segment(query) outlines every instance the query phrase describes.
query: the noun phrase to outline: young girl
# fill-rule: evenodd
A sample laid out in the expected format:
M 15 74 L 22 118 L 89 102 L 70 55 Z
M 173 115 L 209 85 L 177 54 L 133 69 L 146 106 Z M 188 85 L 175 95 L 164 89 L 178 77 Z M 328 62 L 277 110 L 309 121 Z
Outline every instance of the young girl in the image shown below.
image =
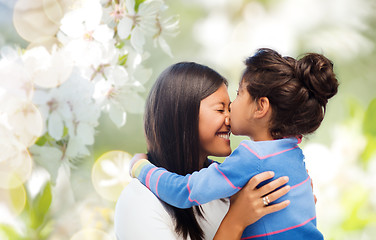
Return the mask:
M 229 132 L 229 110 L 230 100 L 227 90 L 227 81 L 222 76 L 212 69 L 206 66 L 191 62 L 181 62 L 172 65 L 163 71 L 155 82 L 149 93 L 146 103 L 144 122 L 145 134 L 149 159 L 152 163 L 183 175 L 197 171 L 209 165 L 208 156 L 227 156 L 231 153 L 230 140 L 217 136 Z M 261 198 L 267 196 L 273 201 L 288 192 L 288 186 L 279 188 L 287 183 L 287 177 L 281 177 L 265 185 L 261 188 L 255 188 L 261 183 L 274 176 L 269 172 L 264 172 L 255 176 L 235 195 L 230 199 L 214 200 L 203 205 L 185 209 L 179 209 L 169 205 L 159 199 L 137 179 L 133 179 L 124 189 L 116 204 L 114 220 L 114 230 L 118 240 L 168 239 L 181 240 L 211 240 L 216 236 L 226 240 L 239 239 L 244 229 L 265 215 L 285 208 L 288 204 L 288 200 L 264 208 Z
M 288 176 L 291 188 L 288 194 L 273 203 L 289 199 L 291 204 L 285 209 L 265 216 L 255 223 L 247 227 L 243 233 L 242 239 L 324 239 L 316 227 L 315 203 L 310 183 L 310 179 L 305 169 L 304 156 L 298 145 L 301 140 L 301 136 L 315 131 L 323 119 L 328 99 L 336 94 L 338 86 L 331 61 L 319 54 L 308 54 L 299 60 L 288 57 L 283 57 L 275 51 L 268 49 L 260 49 L 256 54 L 246 60 L 246 69 L 240 82 L 238 94 L 235 100 L 231 105 L 231 129 L 234 134 L 249 136 L 252 140 L 242 141 L 237 149 L 221 164 L 215 163 L 197 172 L 183 176 L 168 172 L 162 168 L 157 168 L 146 160 L 137 161 L 131 172 L 155 194 L 164 201 L 179 208 L 185 208 L 206 203 L 212 200 L 231 196 L 242 188 L 252 176 L 264 171 L 275 171 L 275 177 Z M 262 199 L 265 206 L 271 203 L 270 199 L 266 196 Z

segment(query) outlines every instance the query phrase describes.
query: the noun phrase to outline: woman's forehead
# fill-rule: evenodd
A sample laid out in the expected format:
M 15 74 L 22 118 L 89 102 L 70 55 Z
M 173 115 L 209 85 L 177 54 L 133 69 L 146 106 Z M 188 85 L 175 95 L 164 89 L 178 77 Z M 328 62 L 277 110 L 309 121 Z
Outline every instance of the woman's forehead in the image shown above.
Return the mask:
M 215 92 L 204 99 L 203 98 L 202 103 L 206 103 L 210 105 L 218 105 L 216 104 L 228 105 L 229 101 L 230 101 L 227 89 L 228 88 L 224 85 L 223 85 Z

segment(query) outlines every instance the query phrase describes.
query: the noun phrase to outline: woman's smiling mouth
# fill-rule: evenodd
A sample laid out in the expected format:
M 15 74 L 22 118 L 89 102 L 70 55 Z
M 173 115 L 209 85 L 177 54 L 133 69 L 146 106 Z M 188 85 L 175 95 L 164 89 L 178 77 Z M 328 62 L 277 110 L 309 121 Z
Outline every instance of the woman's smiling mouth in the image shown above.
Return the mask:
M 227 132 L 222 132 L 215 134 L 221 138 L 223 138 L 227 140 L 229 140 L 231 132 L 232 131 Z

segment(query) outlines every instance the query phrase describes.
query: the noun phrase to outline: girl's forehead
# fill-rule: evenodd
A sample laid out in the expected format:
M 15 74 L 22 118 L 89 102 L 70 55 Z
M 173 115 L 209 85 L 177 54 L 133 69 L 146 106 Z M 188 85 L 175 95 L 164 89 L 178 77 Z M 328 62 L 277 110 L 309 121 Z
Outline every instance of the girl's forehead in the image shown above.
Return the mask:
M 239 83 L 239 88 L 245 87 L 246 85 L 245 81 L 244 80 L 243 78 Z

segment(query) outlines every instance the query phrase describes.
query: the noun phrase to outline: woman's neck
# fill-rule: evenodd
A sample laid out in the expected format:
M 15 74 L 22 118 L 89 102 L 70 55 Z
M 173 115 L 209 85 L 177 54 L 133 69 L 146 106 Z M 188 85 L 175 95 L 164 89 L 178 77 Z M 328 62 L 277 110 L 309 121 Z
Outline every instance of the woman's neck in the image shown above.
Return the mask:
M 199 161 L 200 167 L 201 170 L 205 165 L 206 162 L 208 158 L 208 155 L 204 154 L 201 154 L 200 157 Z

